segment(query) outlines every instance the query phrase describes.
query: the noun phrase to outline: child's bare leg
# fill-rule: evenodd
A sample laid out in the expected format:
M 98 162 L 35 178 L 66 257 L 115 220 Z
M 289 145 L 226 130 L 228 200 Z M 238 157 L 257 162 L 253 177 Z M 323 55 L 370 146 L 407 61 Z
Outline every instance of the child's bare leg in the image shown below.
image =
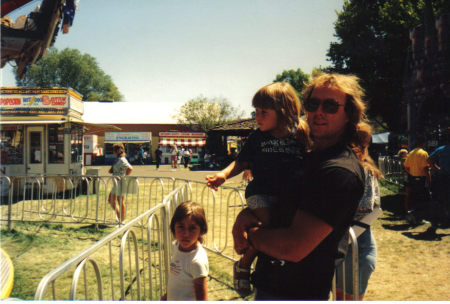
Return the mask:
M 108 201 L 112 208 L 115 209 L 115 202 L 116 198 L 114 194 L 110 193 L 108 199 Z
M 242 256 L 239 262 L 239 267 L 244 268 L 250 269 L 251 265 L 256 257 L 257 256 L 257 252 L 258 251 L 253 248 L 249 248 Z M 257 208 L 252 210 L 261 222 L 263 227 L 264 226 L 268 226 L 269 225 L 270 217 L 270 208 Z
M 125 219 L 126 207 L 124 199 L 125 199 L 124 196 L 121 196 L 120 199 L 120 211 L 119 209 L 120 216 L 120 220 L 123 221 Z
M 241 257 L 239 261 L 239 265 L 241 268 L 250 269 L 251 265 L 256 257 L 257 256 L 257 252 L 255 249 L 251 248 L 249 248 Z
M 248 250 L 244 253 L 239 261 L 234 264 L 233 271 L 233 279 L 234 287 L 237 293 L 242 297 L 246 297 L 251 293 L 250 276 L 250 269 L 253 262 L 257 254 L 257 250 L 253 248 L 248 248 Z M 252 210 L 261 222 L 263 226 L 267 226 L 269 223 L 269 215 L 270 209 L 265 207 L 263 208 L 252 208 Z

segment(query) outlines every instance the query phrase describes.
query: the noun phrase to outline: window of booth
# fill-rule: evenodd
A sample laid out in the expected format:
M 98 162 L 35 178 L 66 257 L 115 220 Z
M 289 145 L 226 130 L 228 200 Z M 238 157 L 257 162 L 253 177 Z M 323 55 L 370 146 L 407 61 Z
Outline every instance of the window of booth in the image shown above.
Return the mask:
M 1 129 L 0 155 L 0 160 L 2 164 L 23 164 L 23 158 L 24 136 L 24 128 L 21 124 L 16 126 L 3 126 Z
M 83 133 L 83 129 L 82 126 L 76 125 L 72 125 L 71 132 L 71 162 L 74 163 L 78 163 L 82 162 L 82 157 L 83 159 L 82 152 Z
M 140 150 L 141 146 L 144 151 L 143 159 L 141 160 L 145 163 L 147 163 L 151 162 L 151 143 L 123 143 L 125 150 L 126 157 L 129 162 L 133 164 L 141 164 L 140 157 Z M 107 155 L 113 155 L 113 143 L 105 143 L 104 150 L 104 154 Z
M 57 125 L 50 125 L 48 132 L 48 146 L 49 156 L 48 163 L 64 163 L 64 127 Z
M 113 153 L 113 144 L 111 143 L 105 143 L 104 146 L 104 152 L 105 156 L 107 154 L 112 155 Z

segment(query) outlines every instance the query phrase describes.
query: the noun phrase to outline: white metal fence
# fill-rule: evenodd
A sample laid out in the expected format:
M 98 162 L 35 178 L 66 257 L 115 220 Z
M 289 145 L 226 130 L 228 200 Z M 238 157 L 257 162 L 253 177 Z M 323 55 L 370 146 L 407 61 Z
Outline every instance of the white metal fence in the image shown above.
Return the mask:
M 384 179 L 390 182 L 398 184 L 403 184 L 406 180 L 407 176 L 403 166 L 403 162 L 400 158 L 391 156 L 382 156 L 378 158 L 378 166 L 384 177 Z
M 110 176 L 64 176 L 24 176 L 8 177 L 4 176 L 0 177 L 1 192 L 0 221 L 8 221 L 8 228 L 15 221 L 41 221 L 82 223 L 105 224 L 115 224 L 119 222 L 114 211 L 108 203 L 109 192 L 120 182 L 115 178 Z M 166 195 L 172 190 L 176 182 L 174 178 L 127 177 L 127 191 L 124 195 L 127 205 L 127 218 L 134 218 L 161 202 Z
M 237 260 L 238 256 L 234 253 L 231 230 L 236 216 L 245 206 L 242 188 L 223 186 L 216 192 L 207 187 L 205 182 L 168 178 L 133 177 L 130 183 L 135 189 L 125 195 L 127 210 L 127 219 L 132 219 L 90 247 L 51 271 L 41 280 L 35 295 L 35 300 L 159 300 L 166 290 L 168 267 L 172 238 L 169 229 L 171 215 L 178 204 L 186 200 L 192 200 L 202 204 L 205 210 L 209 229 L 205 239 L 205 248 L 226 259 Z M 8 196 L 2 200 L 8 204 L 1 206 L 1 221 L 7 221 L 9 228 L 14 221 L 37 221 L 106 224 L 118 224 L 114 211 L 108 204 L 108 195 L 115 182 L 112 177 L 84 176 L 47 176 L 45 177 L 18 177 L 2 179 L 2 188 L 8 184 Z M 357 241 L 353 238 L 353 262 L 357 264 Z M 358 277 L 358 268 L 354 266 L 354 279 Z M 357 278 L 354 282 L 354 291 L 358 291 Z M 48 183 L 52 179 L 63 179 L 61 181 Z M 54 184 L 53 188 L 43 186 L 48 184 Z M 336 293 L 333 287 L 333 298 Z

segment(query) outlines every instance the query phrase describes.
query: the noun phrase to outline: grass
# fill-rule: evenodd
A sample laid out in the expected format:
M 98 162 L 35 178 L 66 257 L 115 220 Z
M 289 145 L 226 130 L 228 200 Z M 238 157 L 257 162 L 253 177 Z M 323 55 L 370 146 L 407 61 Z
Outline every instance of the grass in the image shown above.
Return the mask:
M 52 269 L 66 260 L 95 242 L 108 232 L 104 230 L 80 229 L 74 226 L 48 223 L 15 223 L 14 228 L 10 231 L 1 229 L 1 246 L 10 256 L 13 262 L 15 269 L 14 287 L 10 296 L 26 300 L 32 300 L 40 279 Z
M 397 185 L 382 182 L 382 207 L 385 213 L 372 225 L 378 248 L 378 259 L 376 269 L 371 278 L 364 300 L 450 300 L 450 287 L 448 279 L 450 268 L 450 229 L 442 226 L 434 233 L 430 233 L 429 224 L 413 227 L 409 226 L 400 215 L 403 196 L 399 195 Z M 11 296 L 26 300 L 32 300 L 40 279 L 52 269 L 93 244 L 98 240 L 112 231 L 112 227 L 102 226 L 97 230 L 91 225 L 84 224 L 38 223 L 14 223 L 12 232 L 6 230 L 2 221 L 1 246 L 12 258 L 15 268 L 15 282 Z M 208 252 L 210 263 L 210 277 L 208 281 L 209 300 L 242 300 L 232 288 L 232 261 L 219 257 L 215 254 Z M 69 275 L 57 288 L 70 288 Z M 228 217 L 226 222 L 232 222 L 234 214 L 219 213 L 215 216 Z M 252 299 L 251 295 L 244 300 Z M 96 255 L 96 259 L 104 258 Z

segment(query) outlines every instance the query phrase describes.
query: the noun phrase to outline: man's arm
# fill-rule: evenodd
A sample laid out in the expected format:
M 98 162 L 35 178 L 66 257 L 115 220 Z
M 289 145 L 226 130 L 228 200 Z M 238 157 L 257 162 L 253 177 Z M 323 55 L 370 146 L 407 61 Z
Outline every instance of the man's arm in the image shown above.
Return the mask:
M 440 170 L 440 168 L 437 163 L 436 163 L 429 157 L 427 161 L 428 161 L 428 162 L 432 168 L 438 171 Z
M 272 257 L 294 262 L 298 262 L 307 256 L 332 232 L 333 228 L 324 221 L 313 215 L 302 210 L 298 210 L 289 228 L 273 229 L 267 229 L 253 228 L 249 230 L 248 237 L 250 244 L 258 250 Z

